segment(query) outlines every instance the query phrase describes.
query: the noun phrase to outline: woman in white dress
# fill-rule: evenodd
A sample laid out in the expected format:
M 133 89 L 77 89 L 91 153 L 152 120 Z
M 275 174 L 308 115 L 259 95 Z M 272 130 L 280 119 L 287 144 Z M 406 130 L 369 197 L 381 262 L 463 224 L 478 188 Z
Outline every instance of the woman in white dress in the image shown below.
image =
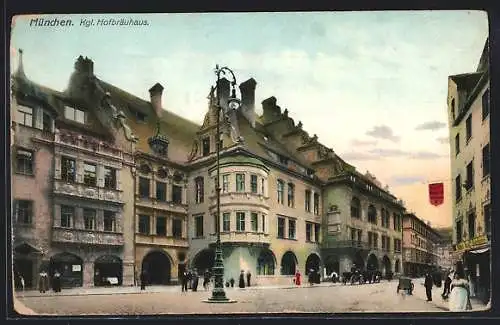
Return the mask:
M 468 282 L 465 277 L 465 274 L 463 270 L 457 270 L 454 275 L 454 278 L 451 284 L 451 292 L 449 296 L 449 310 L 453 312 L 467 311 L 472 309 L 470 301 L 470 287 Z

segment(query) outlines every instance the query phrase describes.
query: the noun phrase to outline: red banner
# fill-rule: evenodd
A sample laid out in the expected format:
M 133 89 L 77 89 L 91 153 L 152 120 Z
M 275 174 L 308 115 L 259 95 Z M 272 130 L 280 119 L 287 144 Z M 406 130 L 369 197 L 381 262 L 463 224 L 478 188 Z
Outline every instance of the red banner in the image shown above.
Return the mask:
M 429 195 L 430 203 L 435 206 L 438 206 L 444 203 L 444 184 L 442 183 L 432 183 L 434 184 L 429 184 Z

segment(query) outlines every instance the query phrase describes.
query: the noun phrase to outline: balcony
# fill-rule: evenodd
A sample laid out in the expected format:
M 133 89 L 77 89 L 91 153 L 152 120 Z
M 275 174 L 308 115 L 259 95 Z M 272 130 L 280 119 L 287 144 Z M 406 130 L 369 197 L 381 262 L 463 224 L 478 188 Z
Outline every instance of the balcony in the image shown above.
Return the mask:
M 164 210 L 179 214 L 187 214 L 187 205 L 182 203 L 175 203 L 172 201 L 160 201 L 153 198 L 142 198 L 138 195 L 136 195 L 136 199 L 135 204 L 139 207 L 147 208 L 151 209 Z
M 124 246 L 124 237 L 122 233 L 118 233 L 97 231 L 91 231 L 83 229 L 66 228 L 56 227 L 52 227 L 52 242 L 81 244 L 105 246 Z
M 78 183 L 67 183 L 61 180 L 54 180 L 54 194 L 67 195 L 87 199 L 103 201 L 107 201 L 119 204 L 124 204 L 123 199 L 123 192 L 118 190 L 88 186 L 84 184 Z
M 260 206 L 266 209 L 269 209 L 268 197 L 264 197 L 263 195 L 259 194 L 255 194 L 247 192 L 232 192 L 230 193 L 221 193 L 220 202 L 221 206 L 228 205 L 247 205 Z M 216 204 L 216 195 L 210 196 L 211 202 L 211 207 L 214 207 Z
M 268 246 L 270 243 L 270 238 L 269 234 L 258 232 L 241 232 L 232 231 L 228 232 L 221 232 L 220 237 L 222 245 L 223 243 L 231 244 L 257 245 Z M 217 234 L 209 234 L 209 239 L 211 244 L 215 244 L 217 239 Z
M 138 234 L 138 232 L 135 236 L 135 244 L 152 245 L 162 246 L 179 247 L 186 248 L 189 246 L 188 242 L 186 238 L 177 238 L 170 236 L 149 235 L 145 234 Z

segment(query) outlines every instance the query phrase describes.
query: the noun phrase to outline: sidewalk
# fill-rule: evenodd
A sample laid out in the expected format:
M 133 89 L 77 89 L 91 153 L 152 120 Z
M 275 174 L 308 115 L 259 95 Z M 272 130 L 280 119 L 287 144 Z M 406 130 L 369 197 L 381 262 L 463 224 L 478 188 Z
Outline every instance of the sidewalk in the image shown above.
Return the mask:
M 139 286 L 127 286 L 105 287 L 70 288 L 61 290 L 58 294 L 51 290 L 50 290 L 45 293 L 41 293 L 36 290 L 28 290 L 23 292 L 19 291 L 14 292 L 17 298 L 32 297 L 59 296 L 100 295 L 127 294 L 155 293 L 172 292 L 172 293 L 181 291 L 180 285 L 165 285 L 159 286 L 147 286 L 145 290 L 141 291 Z M 225 288 L 226 291 L 239 290 L 255 290 L 278 289 L 297 289 L 309 287 L 309 284 L 304 284 L 300 286 L 290 285 L 260 286 L 253 286 L 242 288 L 235 287 L 231 288 Z M 313 287 L 320 287 L 337 286 L 341 284 L 334 284 L 331 282 L 321 282 L 323 283 L 313 285 Z M 203 287 L 199 286 L 197 291 L 204 291 Z M 206 291 L 211 291 L 213 287 L 211 287 Z
M 432 301 L 428 302 L 433 304 L 437 307 L 445 311 L 449 311 L 448 301 L 443 299 L 442 299 L 441 295 L 443 291 L 443 287 L 438 288 L 434 286 L 432 290 Z M 417 279 L 413 279 L 414 283 L 419 284 L 421 286 L 416 285 L 413 294 L 415 297 L 426 301 L 427 299 L 425 291 L 424 283 L 424 279 L 419 278 Z M 471 298 L 472 310 L 469 312 L 486 311 L 491 307 L 485 305 L 476 298 Z

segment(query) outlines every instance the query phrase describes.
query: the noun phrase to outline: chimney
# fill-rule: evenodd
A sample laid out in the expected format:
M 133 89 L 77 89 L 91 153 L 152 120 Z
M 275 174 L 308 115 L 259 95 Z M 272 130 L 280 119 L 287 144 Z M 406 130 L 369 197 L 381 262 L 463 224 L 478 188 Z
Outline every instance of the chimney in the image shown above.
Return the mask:
M 19 56 L 18 67 L 16 72 L 16 76 L 24 78 L 26 78 L 25 71 L 24 73 L 23 58 L 23 50 L 21 49 L 19 49 Z
M 162 118 L 161 117 L 163 109 L 162 106 L 162 100 L 161 100 L 164 87 L 159 83 L 157 83 L 149 89 L 150 97 L 150 101 L 152 106 L 155 111 L 158 118 Z
M 281 109 L 276 105 L 277 101 L 277 99 L 273 96 L 262 101 L 264 123 L 268 123 L 273 121 L 277 119 L 281 114 Z
M 252 78 L 251 78 L 239 85 L 241 95 L 242 105 L 241 109 L 243 114 L 254 128 L 255 124 L 255 97 L 256 81 Z
M 220 100 L 220 104 L 223 109 L 223 111 L 227 111 L 228 107 L 228 103 L 227 102 L 230 95 L 230 84 L 229 80 L 225 78 L 222 78 L 218 80 L 217 89 L 216 88 L 218 99 Z
M 89 77 L 93 77 L 93 70 L 94 64 L 92 60 L 87 57 L 84 58 L 84 57 L 80 55 L 75 63 L 75 70 Z

